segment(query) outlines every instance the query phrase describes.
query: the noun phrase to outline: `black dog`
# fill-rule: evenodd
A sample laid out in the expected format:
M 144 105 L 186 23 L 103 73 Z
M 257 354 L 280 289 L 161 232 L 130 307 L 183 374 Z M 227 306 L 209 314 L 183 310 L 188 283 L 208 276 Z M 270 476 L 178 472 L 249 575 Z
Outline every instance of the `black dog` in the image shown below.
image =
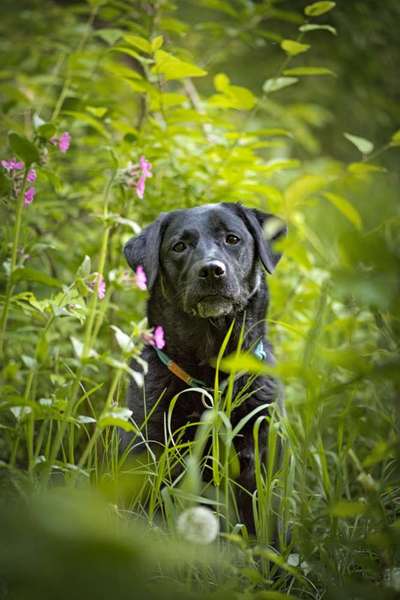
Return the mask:
M 132 410 L 135 422 L 140 425 L 157 401 L 161 398 L 145 429 L 145 437 L 148 442 L 165 443 L 165 417 L 170 401 L 175 395 L 191 386 L 183 380 L 190 375 L 200 386 L 212 388 L 216 372 L 210 364 L 216 356 L 231 324 L 235 321 L 225 354 L 233 353 L 237 347 L 243 323 L 245 335 L 242 349 L 254 352 L 265 361 L 272 362 L 271 346 L 266 339 L 265 320 L 268 304 L 268 291 L 261 265 L 271 274 L 280 257 L 269 244 L 286 232 L 282 225 L 269 242 L 266 238 L 262 227 L 275 216 L 234 203 L 223 203 L 164 213 L 138 236 L 129 240 L 124 249 L 127 260 L 132 269 L 142 266 L 147 276 L 147 285 L 150 295 L 148 305 L 148 319 L 150 327 L 163 326 L 166 344 L 161 356 L 154 347 L 146 346 L 142 357 L 149 364 L 143 392 L 132 379 L 128 393 L 128 406 Z M 240 463 L 239 485 L 251 491 L 255 488 L 254 475 L 253 428 L 254 420 L 262 414 L 268 415 L 269 405 L 277 398 L 277 387 L 273 379 L 266 377 L 256 377 L 247 391 L 247 399 L 232 412 L 232 426 L 257 407 L 264 406 L 266 411 L 258 412 L 236 439 L 236 448 Z M 204 409 L 199 392 L 190 392 L 178 401 L 173 412 L 172 431 L 176 431 L 189 422 L 197 422 Z M 252 521 L 251 502 L 242 501 L 241 516 L 249 526 Z M 235 391 L 245 386 L 249 376 L 245 375 L 235 381 Z M 266 434 L 261 442 L 265 451 Z

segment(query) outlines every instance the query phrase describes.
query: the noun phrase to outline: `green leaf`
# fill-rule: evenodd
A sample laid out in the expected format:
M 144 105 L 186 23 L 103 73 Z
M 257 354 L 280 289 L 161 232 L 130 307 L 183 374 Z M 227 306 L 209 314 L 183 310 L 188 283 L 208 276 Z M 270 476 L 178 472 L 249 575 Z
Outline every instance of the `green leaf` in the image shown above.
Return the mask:
M 333 516 L 341 518 L 354 518 L 363 515 L 367 510 L 367 505 L 361 502 L 341 501 L 332 506 L 329 513 Z
M 374 146 L 372 142 L 364 138 L 347 133 L 344 133 L 343 136 L 356 146 L 359 151 L 363 154 L 369 154 L 374 148 Z
M 332 76 L 336 76 L 334 72 L 328 68 L 315 66 L 305 66 L 301 67 L 297 67 L 284 70 L 284 75 L 289 77 L 294 76 L 324 76 L 328 75 Z
M 84 278 L 88 276 L 90 274 L 91 270 L 91 258 L 87 255 L 86 254 L 81 264 L 78 268 L 76 273 L 77 277 L 81 277 Z
M 292 77 L 281 77 L 269 79 L 265 81 L 262 88 L 265 93 L 271 93 L 292 85 L 298 82 L 298 78 Z
M 101 29 L 97 30 L 94 34 L 102 39 L 111 46 L 115 44 L 122 36 L 123 35 L 123 31 L 119 29 L 109 28 L 104 28 L 106 29 Z
M 334 35 L 337 35 L 337 31 L 333 26 L 324 24 L 319 25 L 315 24 L 306 24 L 299 27 L 299 31 L 303 33 L 319 30 L 325 30 L 330 32 Z
M 137 48 L 148 54 L 152 54 L 152 46 L 150 42 L 149 42 L 144 38 L 140 36 L 129 34 L 125 34 L 124 33 L 123 38 L 129 45 Z
M 104 413 L 100 417 L 98 421 L 98 427 L 102 429 L 108 426 L 120 427 L 126 431 L 132 431 L 135 429 L 133 425 L 130 421 L 130 419 L 132 412 L 129 408 L 115 406 Z
M 18 268 L 13 272 L 12 279 L 14 283 L 18 281 L 32 281 L 46 285 L 50 287 L 54 287 L 61 288 L 63 285 L 63 283 L 57 279 L 52 277 L 41 271 L 36 270 L 31 268 Z
M 160 35 L 156 37 L 151 41 L 151 48 L 152 52 L 154 52 L 158 50 L 162 47 L 164 40 L 163 36 L 161 35 Z
M 288 39 L 284 39 L 280 45 L 283 50 L 290 56 L 295 56 L 302 53 L 306 52 L 311 46 L 308 44 L 303 44 L 293 40 Z
M 278 159 L 273 159 L 264 165 L 262 166 L 261 170 L 265 173 L 271 173 L 282 170 L 299 168 L 301 164 L 299 160 L 295 159 L 284 159 L 276 158 Z
M 182 60 L 162 50 L 157 50 L 155 53 L 155 65 L 152 69 L 152 72 L 158 74 L 162 74 L 166 80 L 171 80 L 189 77 L 201 77 L 207 75 L 207 72 L 197 66 Z
M 230 83 L 230 79 L 229 78 L 226 74 L 222 73 L 217 73 L 219 74 L 216 74 L 213 81 L 214 83 L 215 89 L 220 92 L 225 92 L 225 90 L 229 87 Z
M 391 146 L 400 146 L 400 130 L 398 130 L 392 135 L 390 143 Z
M 228 85 L 223 94 L 219 94 L 212 96 L 209 100 L 209 105 L 227 108 L 233 108 L 239 110 L 251 110 L 256 103 L 256 99 L 252 92 L 244 87 Z
M 322 195 L 330 202 L 358 229 L 362 229 L 362 220 L 360 214 L 348 200 L 340 195 L 329 192 L 326 192 Z
M 35 145 L 26 138 L 21 136 L 13 132 L 9 134 L 9 143 L 12 150 L 16 155 L 24 161 L 26 166 L 28 166 L 35 162 L 39 162 L 40 157 L 37 149 Z
M 234 372 L 245 371 L 254 374 L 262 374 L 271 373 L 272 367 L 257 359 L 254 355 L 247 353 L 240 353 L 238 354 L 233 354 L 223 359 L 220 364 L 220 368 L 225 372 Z
M 319 1 L 305 7 L 304 12 L 307 16 L 316 17 L 314 16 L 319 16 L 333 9 L 336 5 L 336 3 L 332 1 Z
M 351 174 L 357 175 L 361 177 L 369 174 L 381 172 L 380 173 L 386 172 L 386 169 L 384 167 L 370 163 L 354 162 L 349 165 L 347 169 Z
M 46 140 L 50 140 L 56 133 L 56 129 L 53 124 L 48 123 L 44 123 L 37 128 L 37 132 L 40 137 Z

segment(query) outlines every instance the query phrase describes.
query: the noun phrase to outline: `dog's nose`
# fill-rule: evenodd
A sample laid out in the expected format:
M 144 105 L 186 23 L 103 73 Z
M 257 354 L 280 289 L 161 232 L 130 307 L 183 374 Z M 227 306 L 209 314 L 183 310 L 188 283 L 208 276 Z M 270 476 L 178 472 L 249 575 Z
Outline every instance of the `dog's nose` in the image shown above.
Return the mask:
M 202 265 L 199 270 L 198 274 L 199 278 L 204 279 L 221 279 L 225 277 L 226 273 L 226 269 L 225 265 L 221 261 L 215 260 Z

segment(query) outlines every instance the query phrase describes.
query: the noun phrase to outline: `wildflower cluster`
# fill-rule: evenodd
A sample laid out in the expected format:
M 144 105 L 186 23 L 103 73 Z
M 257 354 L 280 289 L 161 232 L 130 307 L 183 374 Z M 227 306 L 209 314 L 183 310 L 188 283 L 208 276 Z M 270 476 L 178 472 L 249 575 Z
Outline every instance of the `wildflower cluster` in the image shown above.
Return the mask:
M 0 161 L 0 164 L 12 180 L 14 192 L 16 196 L 20 193 L 24 178 L 25 163 L 14 158 L 10 159 L 5 159 Z M 37 173 L 35 168 L 30 168 L 26 175 L 26 181 L 28 186 L 24 194 L 24 205 L 27 206 L 31 204 L 36 194 L 36 189 L 34 185 L 37 179 Z M 54 137 L 49 141 L 53 144 L 56 144 L 61 152 L 64 153 L 68 151 L 71 141 L 71 137 L 68 132 L 64 132 L 58 137 Z
M 134 188 L 139 199 L 143 199 L 145 191 L 146 180 L 152 176 L 152 164 L 143 156 L 141 156 L 137 164 L 129 163 L 126 169 L 123 170 L 121 175 L 122 183 L 126 185 L 129 188 Z

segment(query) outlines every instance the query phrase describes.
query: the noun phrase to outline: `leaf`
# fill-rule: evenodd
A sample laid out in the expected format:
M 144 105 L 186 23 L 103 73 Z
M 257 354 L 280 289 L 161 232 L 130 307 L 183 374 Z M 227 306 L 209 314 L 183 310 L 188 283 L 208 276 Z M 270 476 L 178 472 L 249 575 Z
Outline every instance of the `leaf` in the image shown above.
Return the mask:
M 124 353 L 131 353 L 134 347 L 134 343 L 132 339 L 120 329 L 117 326 L 111 325 L 111 327 L 114 331 L 116 340 L 119 346 Z
M 21 136 L 13 132 L 9 134 L 9 143 L 12 150 L 16 155 L 24 161 L 26 166 L 28 166 L 35 162 L 39 162 L 40 157 L 37 149 L 35 145 L 26 138 Z
M 301 164 L 299 160 L 293 159 L 282 159 L 278 158 L 271 160 L 261 167 L 261 170 L 265 173 L 272 173 L 276 171 L 287 169 L 292 169 L 299 168 Z
M 133 431 L 134 427 L 130 420 L 131 415 L 132 417 L 132 412 L 129 408 L 115 406 L 102 414 L 98 421 L 98 427 L 102 429 L 108 426 L 120 427 L 126 431 Z
M 363 515 L 367 510 L 367 505 L 361 502 L 341 501 L 332 506 L 329 513 L 333 516 L 341 518 L 352 518 Z
M 369 154 L 374 148 L 374 146 L 372 142 L 364 138 L 347 133 L 344 133 L 343 136 L 356 146 L 359 151 L 363 154 Z
M 129 34 L 124 34 L 123 39 L 131 46 L 138 48 L 144 52 L 148 54 L 152 54 L 152 46 L 150 42 L 149 42 L 144 38 L 140 36 Z
M 400 146 L 400 130 L 398 130 L 392 135 L 390 143 L 391 146 Z
M 226 74 L 222 73 L 217 73 L 219 74 L 216 74 L 213 81 L 214 83 L 215 89 L 220 92 L 225 92 L 225 90 L 229 87 L 230 83 L 230 79 L 229 78 Z
M 316 17 L 314 16 L 319 16 L 331 10 L 336 6 L 336 2 L 330 1 L 319 1 L 305 7 L 304 12 L 307 16 Z
M 89 256 L 87 255 L 86 254 L 81 264 L 78 268 L 76 273 L 77 277 L 85 278 L 86 277 L 90 274 L 91 270 L 91 260 Z
M 104 28 L 106 29 L 101 29 L 97 30 L 94 34 L 102 39 L 111 46 L 115 44 L 122 36 L 123 35 L 123 31 L 119 29 L 109 28 Z
M 322 195 L 327 199 L 359 230 L 362 228 L 362 220 L 360 214 L 348 200 L 340 195 L 329 192 L 326 192 Z
M 37 132 L 40 137 L 46 140 L 50 140 L 56 133 L 56 129 L 53 124 L 48 123 L 44 123 L 37 128 Z
M 80 424 L 87 424 L 96 423 L 96 419 L 92 417 L 84 415 L 78 415 L 77 420 Z
M 265 93 L 271 93 L 292 85 L 298 82 L 298 78 L 292 77 L 281 77 L 269 79 L 265 81 L 262 88 Z
M 241 353 L 237 354 L 233 354 L 225 358 L 223 358 L 220 364 L 220 368 L 225 372 L 234 372 L 245 371 L 254 374 L 262 374 L 271 373 L 272 367 L 257 359 L 254 355 L 247 353 Z
M 293 40 L 288 39 L 284 39 L 280 45 L 283 50 L 290 56 L 295 56 L 302 53 L 306 52 L 311 46 L 308 44 L 303 44 Z
M 62 288 L 63 283 L 57 279 L 50 276 L 43 272 L 30 268 L 18 268 L 13 272 L 12 276 L 12 280 L 14 283 L 21 280 L 26 281 L 32 281 L 43 284 L 52 287 Z
M 337 31 L 333 26 L 325 24 L 318 25 L 316 24 L 306 24 L 299 27 L 299 31 L 303 33 L 319 30 L 326 30 L 330 32 L 334 35 L 337 35 Z
M 166 80 L 171 80 L 189 77 L 201 77 L 207 75 L 207 72 L 199 67 L 190 63 L 183 61 L 176 57 L 162 50 L 157 50 L 155 53 L 155 65 L 152 69 L 153 73 L 165 75 L 164 76 Z
M 328 68 L 315 66 L 305 66 L 301 67 L 297 67 L 284 70 L 284 76 L 324 76 L 328 75 L 332 76 L 336 76 L 334 72 Z
M 151 41 L 151 48 L 152 52 L 154 52 L 158 50 L 162 47 L 164 40 L 163 36 L 161 35 L 157 36 Z
M 351 174 L 357 175 L 361 177 L 368 174 L 381 172 L 382 173 L 387 171 L 384 167 L 370 163 L 355 162 L 348 165 L 347 169 Z
M 256 103 L 256 99 L 252 92 L 244 87 L 228 85 L 225 89 L 223 94 L 216 94 L 209 99 L 209 105 L 226 108 L 233 108 L 239 110 L 251 110 Z

